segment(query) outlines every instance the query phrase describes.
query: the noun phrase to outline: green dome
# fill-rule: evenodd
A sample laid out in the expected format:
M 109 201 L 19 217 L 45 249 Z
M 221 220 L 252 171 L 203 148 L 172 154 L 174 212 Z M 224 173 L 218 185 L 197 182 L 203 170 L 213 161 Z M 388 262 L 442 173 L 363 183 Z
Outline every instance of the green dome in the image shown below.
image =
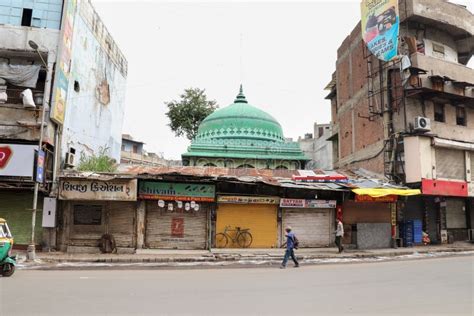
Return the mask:
M 282 128 L 278 121 L 269 114 L 249 104 L 243 94 L 241 85 L 239 94 L 233 104 L 221 109 L 217 110 L 204 119 L 199 128 L 196 140 L 227 139 L 235 139 L 262 140 L 276 142 L 284 142 L 284 138 Z

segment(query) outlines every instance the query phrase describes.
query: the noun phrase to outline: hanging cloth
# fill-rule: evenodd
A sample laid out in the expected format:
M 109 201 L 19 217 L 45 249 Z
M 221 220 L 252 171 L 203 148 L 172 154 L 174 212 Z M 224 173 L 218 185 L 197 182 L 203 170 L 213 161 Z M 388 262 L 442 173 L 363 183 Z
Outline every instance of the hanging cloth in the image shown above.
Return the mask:
M 39 65 L 15 65 L 4 63 L 0 63 L 0 77 L 6 80 L 10 84 L 22 87 L 32 88 L 36 88 L 37 83 L 41 66 Z

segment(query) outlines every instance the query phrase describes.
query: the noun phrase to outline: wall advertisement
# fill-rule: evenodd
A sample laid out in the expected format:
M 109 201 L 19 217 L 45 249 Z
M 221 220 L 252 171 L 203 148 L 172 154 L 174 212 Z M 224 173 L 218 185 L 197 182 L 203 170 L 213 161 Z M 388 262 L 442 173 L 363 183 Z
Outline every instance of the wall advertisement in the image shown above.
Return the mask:
M 67 94 L 68 90 L 71 61 L 72 40 L 75 14 L 77 5 L 77 0 L 68 0 L 65 5 L 65 9 L 63 15 L 62 31 L 60 41 L 60 47 L 57 64 L 58 65 L 55 79 L 55 83 L 53 91 L 53 100 L 50 117 L 55 123 L 62 125 L 64 122 L 66 107 Z
M 398 0 L 363 0 L 361 3 L 361 17 L 362 37 L 368 48 L 377 58 L 383 61 L 389 61 L 397 56 L 398 47 L 399 21 Z

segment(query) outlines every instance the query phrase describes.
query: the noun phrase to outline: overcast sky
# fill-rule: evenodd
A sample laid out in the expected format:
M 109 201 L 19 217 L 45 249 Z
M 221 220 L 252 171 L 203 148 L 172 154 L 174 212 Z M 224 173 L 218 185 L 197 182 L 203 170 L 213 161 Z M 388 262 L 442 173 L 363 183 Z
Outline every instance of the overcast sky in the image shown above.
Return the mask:
M 216 100 L 221 107 L 231 104 L 237 94 L 241 82 L 243 86 L 248 102 L 272 114 L 281 124 L 286 137 L 296 138 L 312 131 L 313 122 L 326 123 L 330 120 L 329 102 L 323 98 L 329 93 L 323 90 L 335 69 L 336 53 L 338 47 L 360 19 L 360 1 L 339 1 L 335 0 L 317 1 L 289 2 L 191 1 L 133 1 L 93 0 L 94 5 L 111 33 L 128 60 L 128 71 L 124 132 L 145 143 L 147 151 L 162 153 L 168 159 L 179 159 L 189 144 L 188 139 L 175 137 L 168 127 L 165 102 L 177 98 L 185 88 L 194 87 L 205 89 L 209 98 Z M 469 5 L 473 7 L 472 1 L 454 1 Z

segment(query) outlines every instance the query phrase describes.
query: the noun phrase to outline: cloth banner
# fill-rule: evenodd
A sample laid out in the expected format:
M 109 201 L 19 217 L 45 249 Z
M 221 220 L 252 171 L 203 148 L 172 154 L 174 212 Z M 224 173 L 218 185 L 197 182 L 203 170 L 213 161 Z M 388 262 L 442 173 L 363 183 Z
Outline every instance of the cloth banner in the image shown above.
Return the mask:
M 352 191 L 358 195 L 368 195 L 372 197 L 381 197 L 391 195 L 406 196 L 419 195 L 421 194 L 421 190 L 417 189 L 401 189 L 379 188 L 364 188 L 362 189 L 353 189 Z

